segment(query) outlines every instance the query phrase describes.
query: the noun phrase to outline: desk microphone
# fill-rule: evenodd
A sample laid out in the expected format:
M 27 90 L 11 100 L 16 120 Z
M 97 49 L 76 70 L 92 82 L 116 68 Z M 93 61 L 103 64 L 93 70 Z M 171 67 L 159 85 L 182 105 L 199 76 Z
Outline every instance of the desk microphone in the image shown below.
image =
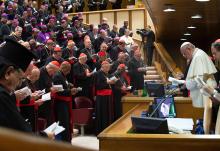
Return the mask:
M 152 112 L 149 116 L 149 117 L 153 117 L 156 112 L 162 104 L 163 103 L 164 103 L 167 98 L 171 97 L 176 93 L 176 89 L 173 89 L 167 92 L 169 93 L 162 98 L 162 99 Z

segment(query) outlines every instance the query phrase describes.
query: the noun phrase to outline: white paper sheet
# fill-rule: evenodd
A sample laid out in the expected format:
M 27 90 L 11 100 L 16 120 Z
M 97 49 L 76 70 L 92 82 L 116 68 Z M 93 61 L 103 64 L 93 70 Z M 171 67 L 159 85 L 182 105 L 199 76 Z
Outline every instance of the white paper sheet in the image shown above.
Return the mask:
M 60 133 L 65 130 L 65 128 L 61 126 L 59 126 L 59 122 L 55 122 L 43 131 L 46 133 L 54 133 L 56 135 Z
M 23 88 L 19 90 L 22 94 L 24 94 L 25 97 L 30 96 L 32 93 L 30 89 L 26 86 L 26 87 Z
M 56 90 L 60 92 L 64 90 L 63 87 L 63 85 L 53 85 L 52 87 L 56 89 Z
M 49 93 L 51 92 L 47 93 L 41 96 L 43 97 L 42 98 L 41 97 L 42 101 L 46 101 L 51 100 L 51 93 Z
M 112 80 L 117 81 L 118 79 L 114 76 L 109 79 Z
M 170 83 L 171 81 L 173 85 L 175 85 L 184 84 L 185 82 L 185 80 L 179 80 L 175 78 L 171 77 L 169 77 L 168 80 Z
M 193 119 L 189 118 L 167 118 L 168 126 L 169 127 L 173 127 L 183 130 L 189 130 L 189 131 L 193 130 L 193 126 L 194 124 Z
M 96 68 L 91 72 L 93 73 L 97 72 Z

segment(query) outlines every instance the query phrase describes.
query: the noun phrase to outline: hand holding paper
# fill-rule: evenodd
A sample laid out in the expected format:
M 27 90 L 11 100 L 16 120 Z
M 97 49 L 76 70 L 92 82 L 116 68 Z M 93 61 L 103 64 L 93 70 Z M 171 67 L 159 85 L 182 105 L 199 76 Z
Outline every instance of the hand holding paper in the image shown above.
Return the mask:
M 179 80 L 175 78 L 171 77 L 169 77 L 168 80 L 170 82 L 172 82 L 172 85 L 178 85 L 186 83 L 185 82 L 185 80 Z
M 63 90 L 63 85 L 53 85 L 52 88 L 54 91 L 59 92 L 63 91 L 64 89 Z
M 51 92 L 47 93 L 43 95 L 42 96 L 41 100 L 44 101 L 52 100 L 51 99 L 51 93 L 49 93 Z
M 118 79 L 114 76 L 109 79 L 112 81 L 117 81 Z

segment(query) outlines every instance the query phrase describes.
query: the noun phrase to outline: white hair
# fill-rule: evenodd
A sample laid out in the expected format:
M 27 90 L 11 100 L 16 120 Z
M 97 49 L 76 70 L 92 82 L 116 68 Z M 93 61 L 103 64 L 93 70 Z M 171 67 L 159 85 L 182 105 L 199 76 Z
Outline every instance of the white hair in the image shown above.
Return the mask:
M 195 47 L 192 43 L 188 42 L 184 42 L 181 46 L 180 49 L 185 49 L 186 47 L 195 48 Z

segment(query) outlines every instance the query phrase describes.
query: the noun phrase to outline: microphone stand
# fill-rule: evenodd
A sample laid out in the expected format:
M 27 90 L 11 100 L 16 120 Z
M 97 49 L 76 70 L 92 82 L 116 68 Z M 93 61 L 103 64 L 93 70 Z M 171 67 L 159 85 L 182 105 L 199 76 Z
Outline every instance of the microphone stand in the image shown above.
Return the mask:
M 166 98 L 171 97 L 173 96 L 171 95 L 175 94 L 175 91 L 176 89 L 172 90 L 171 91 L 168 95 L 165 95 L 165 96 L 159 103 L 149 116 L 150 117 L 152 117 L 156 112 L 162 104 L 163 103 L 165 102 Z

